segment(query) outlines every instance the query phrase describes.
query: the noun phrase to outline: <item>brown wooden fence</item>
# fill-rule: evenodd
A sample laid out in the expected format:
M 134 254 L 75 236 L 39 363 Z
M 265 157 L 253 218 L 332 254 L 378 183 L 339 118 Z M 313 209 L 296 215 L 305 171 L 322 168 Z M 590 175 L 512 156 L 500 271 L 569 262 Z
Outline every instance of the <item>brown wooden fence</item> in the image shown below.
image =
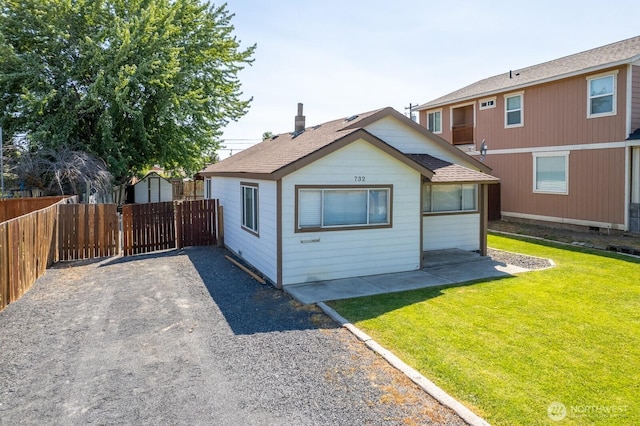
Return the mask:
M 123 252 L 125 256 L 136 254 L 148 253 L 154 251 L 185 247 L 216 244 L 216 212 L 218 204 L 217 200 L 196 200 L 192 201 L 164 202 L 156 203 L 124 205 L 122 210 Z
M 59 196 L 52 196 L 50 197 L 26 198 L 20 198 L 1 200 L 0 203 L 0 223 L 50 206 L 67 197 Z
M 0 223 L 0 310 L 4 309 L 6 305 L 20 298 L 45 271 L 47 267 L 52 264 L 55 258 L 54 245 L 56 222 L 59 206 L 55 204 L 40 210 Z
M 123 252 L 125 256 L 175 248 L 175 224 L 173 202 L 160 202 L 158 203 L 136 204 L 123 205 L 122 212 Z
M 191 246 L 202 246 L 213 245 L 217 243 L 216 228 L 216 216 L 218 204 L 218 200 L 206 199 L 208 200 L 199 200 L 185 201 L 174 203 L 174 207 L 176 212 L 176 244 L 177 248 L 181 248 Z
M 63 261 L 98 258 L 111 256 L 119 254 L 120 245 L 119 228 L 119 222 L 116 204 L 60 204 L 59 208 L 58 225 L 58 246 L 59 260 Z
M 52 263 L 59 261 L 87 259 L 117 255 L 120 249 L 119 225 L 116 204 L 66 204 L 68 200 L 64 199 L 48 207 L 0 223 L 0 309 L 21 297 Z M 218 200 L 198 200 L 192 201 L 130 205 L 123 206 L 123 231 L 125 255 L 144 253 L 159 250 L 189 246 L 217 244 L 216 236 Z M 14 207 L 13 212 L 19 211 Z M 33 202 L 32 207 L 38 204 Z

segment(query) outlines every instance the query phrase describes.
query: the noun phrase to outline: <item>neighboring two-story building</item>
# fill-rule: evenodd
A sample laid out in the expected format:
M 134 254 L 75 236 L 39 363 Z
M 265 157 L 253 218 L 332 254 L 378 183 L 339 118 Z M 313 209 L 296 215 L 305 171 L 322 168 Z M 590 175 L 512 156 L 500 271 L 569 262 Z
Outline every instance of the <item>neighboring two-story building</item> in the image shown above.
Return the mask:
M 419 119 L 421 124 L 470 155 L 478 157 L 501 179 L 500 198 L 502 216 L 592 227 L 640 232 L 640 36 L 522 69 L 514 70 L 482 80 L 419 106 Z M 482 148 L 483 143 L 488 149 L 485 156 Z

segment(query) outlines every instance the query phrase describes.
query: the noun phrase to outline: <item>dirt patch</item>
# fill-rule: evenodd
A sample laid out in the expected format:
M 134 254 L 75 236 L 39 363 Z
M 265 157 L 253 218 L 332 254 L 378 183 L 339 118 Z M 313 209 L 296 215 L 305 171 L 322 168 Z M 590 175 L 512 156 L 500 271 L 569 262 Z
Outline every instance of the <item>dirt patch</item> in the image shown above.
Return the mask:
M 527 223 L 503 220 L 489 222 L 488 227 L 490 231 L 494 231 L 505 232 L 527 236 L 532 236 L 549 240 L 572 244 L 609 251 L 614 251 L 635 254 L 640 254 L 640 235 L 616 231 L 607 231 L 597 230 L 589 231 L 588 228 L 562 228 L 542 225 L 537 223 Z

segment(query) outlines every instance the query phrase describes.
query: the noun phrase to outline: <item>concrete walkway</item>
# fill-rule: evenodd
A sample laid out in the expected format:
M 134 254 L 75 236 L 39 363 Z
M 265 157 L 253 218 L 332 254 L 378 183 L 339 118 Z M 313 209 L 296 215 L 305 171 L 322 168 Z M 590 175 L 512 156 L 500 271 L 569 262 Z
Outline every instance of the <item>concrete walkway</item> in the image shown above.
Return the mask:
M 528 271 L 527 269 L 494 261 L 488 257 L 480 256 L 478 253 L 452 249 L 426 252 L 424 256 L 424 269 L 414 271 L 313 282 L 284 286 L 284 290 L 301 303 L 310 304 L 319 302 L 418 289 L 428 287 L 448 285 L 482 279 L 501 278 Z

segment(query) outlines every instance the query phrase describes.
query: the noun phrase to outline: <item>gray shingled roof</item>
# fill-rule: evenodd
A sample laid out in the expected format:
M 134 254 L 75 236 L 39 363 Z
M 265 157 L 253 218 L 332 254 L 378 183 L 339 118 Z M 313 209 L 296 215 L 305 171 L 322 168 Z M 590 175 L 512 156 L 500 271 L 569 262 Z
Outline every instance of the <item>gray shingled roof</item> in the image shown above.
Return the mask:
M 495 183 L 499 182 L 499 178 L 442 160 L 427 154 L 407 154 L 407 156 L 435 173 L 430 182 L 437 183 L 451 183 L 476 182 Z
M 221 161 L 205 168 L 204 173 L 212 172 L 225 173 L 261 173 L 268 174 L 276 171 L 323 148 L 328 145 L 358 130 L 358 126 L 352 126 L 383 109 L 358 114 L 356 119 L 349 121 L 343 118 L 315 126 L 306 128 L 304 132 L 296 136 L 291 133 L 282 133 L 255 145 Z
M 299 134 L 285 133 L 277 135 L 205 168 L 199 175 L 206 176 L 224 175 L 231 176 L 261 175 L 265 178 L 273 178 L 278 175 L 283 175 L 304 165 L 306 161 L 314 161 L 316 155 L 324 155 L 323 149 L 328 148 L 333 144 L 348 143 L 350 139 L 365 138 L 398 158 L 406 160 L 407 164 L 415 168 L 428 178 L 435 178 L 433 166 L 438 170 L 437 182 L 498 182 L 497 178 L 487 174 L 491 169 L 461 151 L 416 123 L 403 116 L 392 108 L 388 107 L 332 121 L 307 128 Z M 404 121 L 409 126 L 420 132 L 426 133 L 433 142 L 449 150 L 467 161 L 476 162 L 480 171 L 476 171 L 466 167 L 440 160 L 428 155 L 415 155 L 402 153 L 364 130 L 367 125 L 387 116 L 394 116 Z
M 640 35 L 632 38 L 554 60 L 540 64 L 490 77 L 479 81 L 421 105 L 416 109 L 421 110 L 437 107 L 453 102 L 457 102 L 479 97 L 492 95 L 510 90 L 514 90 L 537 84 L 595 71 L 618 65 L 631 63 L 640 60 Z

